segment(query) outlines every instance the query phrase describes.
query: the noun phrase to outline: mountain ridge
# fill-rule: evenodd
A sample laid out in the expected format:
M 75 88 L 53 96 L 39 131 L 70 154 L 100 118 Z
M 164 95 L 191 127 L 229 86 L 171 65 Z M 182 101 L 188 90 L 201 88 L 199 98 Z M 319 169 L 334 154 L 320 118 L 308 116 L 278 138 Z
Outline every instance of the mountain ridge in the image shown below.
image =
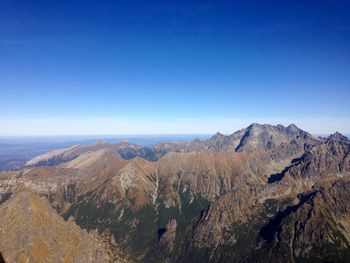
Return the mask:
M 90 146 L 78 147 L 52 155 L 57 162 L 47 161 L 47 155 L 38 159 L 37 165 L 30 165 L 19 171 L 0 174 L 0 186 L 1 202 L 5 204 L 24 188 L 46 197 L 57 213 L 65 219 L 72 218 L 81 228 L 96 231 L 100 235 L 106 235 L 127 255 L 135 261 L 179 262 L 199 261 L 217 262 L 226 258 L 233 262 L 269 261 L 279 262 L 286 257 L 288 262 L 301 261 L 311 258 L 315 260 L 324 260 L 348 258 L 348 236 L 350 225 L 346 223 L 349 217 L 347 205 L 348 196 L 346 189 L 350 176 L 350 143 L 337 134 L 326 140 L 320 140 L 295 126 L 253 124 L 230 135 L 217 134 L 205 141 L 196 140 L 186 143 L 161 143 L 140 152 L 141 146 L 125 143 L 114 145 L 103 142 Z M 301 228 L 293 236 L 304 241 L 290 243 L 288 233 L 291 228 L 291 221 L 300 224 L 310 224 L 305 234 Z M 322 230 L 329 238 L 323 243 L 320 230 L 314 238 L 311 234 L 312 226 L 316 223 L 324 226 Z M 145 153 L 148 157 L 150 152 L 160 154 L 156 159 L 144 158 L 141 153 Z M 312 211 L 317 215 L 305 219 L 301 211 Z M 323 213 L 340 216 L 340 220 L 329 217 L 320 217 Z M 316 249 L 333 247 L 319 255 Z M 302 246 L 312 246 L 311 250 L 301 253 Z M 324 199 L 336 204 L 329 207 Z M 331 240 L 339 240 L 331 246 Z M 341 257 L 335 257 L 337 251 Z

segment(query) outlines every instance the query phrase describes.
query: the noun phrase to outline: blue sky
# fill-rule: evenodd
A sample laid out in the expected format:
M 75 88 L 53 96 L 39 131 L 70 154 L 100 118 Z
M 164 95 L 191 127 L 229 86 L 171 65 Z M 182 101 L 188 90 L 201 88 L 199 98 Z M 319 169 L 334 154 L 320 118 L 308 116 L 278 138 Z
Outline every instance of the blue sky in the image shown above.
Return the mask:
M 325 133 L 337 130 L 346 133 L 350 133 L 350 1 L 342 1 L 103 1 L 29 1 L 2 0 L 0 7 L 0 135 L 122 134 L 207 133 L 218 131 L 229 133 L 252 122 L 263 122 L 288 124 L 292 122 L 313 133 Z

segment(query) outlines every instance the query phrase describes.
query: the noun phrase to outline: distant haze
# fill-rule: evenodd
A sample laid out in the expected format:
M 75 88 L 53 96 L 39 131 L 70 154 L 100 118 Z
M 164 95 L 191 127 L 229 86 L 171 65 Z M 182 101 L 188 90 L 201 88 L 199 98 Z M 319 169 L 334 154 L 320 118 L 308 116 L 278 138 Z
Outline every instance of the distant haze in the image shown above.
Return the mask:
M 315 118 L 293 119 L 283 118 L 261 119 L 215 118 L 193 118 L 173 119 L 151 118 L 129 118 L 122 117 L 118 118 L 59 118 L 21 119 L 17 118 L 9 119 L 0 118 L 0 136 L 25 136 L 76 135 L 160 135 L 187 134 L 212 134 L 216 132 L 220 132 L 226 134 L 230 134 L 249 125 L 254 122 L 263 124 L 266 123 L 275 125 L 277 124 L 288 125 L 293 123 L 302 129 L 313 134 L 329 134 L 338 131 L 344 134 L 350 133 L 350 118 Z
M 136 144 L 140 145 L 149 146 L 161 142 L 185 142 L 190 141 L 196 139 L 200 139 L 202 140 L 207 139 L 213 135 L 211 134 L 192 134 L 182 135 L 176 134 L 172 135 L 167 135 L 81 135 L 83 136 L 78 135 L 72 136 L 68 135 L 60 136 L 56 135 L 40 136 L 0 136 L 0 144 L 6 144 L 6 146 L 13 145 L 18 145 L 29 144 L 33 145 L 40 144 L 51 144 L 49 145 L 57 148 L 75 144 L 92 144 L 102 140 L 111 143 L 117 143 L 125 141 Z M 1 147 L 6 148 L 4 145 L 0 145 L 0 155 L 2 151 Z

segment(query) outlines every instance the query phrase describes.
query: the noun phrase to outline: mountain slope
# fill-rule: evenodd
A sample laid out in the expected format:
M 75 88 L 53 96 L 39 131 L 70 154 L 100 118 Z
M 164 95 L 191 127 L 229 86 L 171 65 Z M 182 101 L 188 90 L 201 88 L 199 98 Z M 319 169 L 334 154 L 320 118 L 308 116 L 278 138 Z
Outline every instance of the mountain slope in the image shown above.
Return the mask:
M 260 187 L 255 188 L 255 193 L 251 188 L 248 194 L 240 189 L 215 200 L 196 222 L 192 231 L 188 236 L 187 252 L 182 255 L 180 261 L 190 261 L 198 262 L 204 258 L 208 261 L 249 262 L 348 262 L 350 254 L 350 244 L 349 240 L 350 226 L 349 188 L 350 180 L 349 165 L 350 143 L 343 142 L 338 140 L 330 140 L 313 148 L 303 155 L 301 159 L 286 170 L 284 176 L 280 181 Z
M 46 166 L 41 163 L 11 173 L 0 173 L 0 201 L 5 204 L 24 188 L 47 197 L 51 204 L 65 219 L 72 218 L 82 228 L 106 235 L 129 256 L 140 262 L 266 262 L 341 261 L 348 258 L 350 223 L 349 225 L 348 191 L 350 172 L 350 143 L 338 134 L 321 141 L 293 125 L 281 126 L 253 124 L 228 136 L 218 133 L 206 141 L 197 140 L 186 143 L 160 143 L 153 146 L 151 152 L 158 155 L 152 162 L 138 156 L 150 154 L 141 147 L 124 142 L 116 145 L 100 142 L 94 145 L 75 148 L 74 158 L 64 158 L 56 163 L 47 162 Z
M 118 254 L 118 251 L 113 251 L 98 237 L 81 230 L 74 222 L 70 220 L 66 222 L 53 210 L 47 200 L 29 192 L 21 192 L 0 206 L 0 249 L 6 262 L 127 262 L 126 258 Z

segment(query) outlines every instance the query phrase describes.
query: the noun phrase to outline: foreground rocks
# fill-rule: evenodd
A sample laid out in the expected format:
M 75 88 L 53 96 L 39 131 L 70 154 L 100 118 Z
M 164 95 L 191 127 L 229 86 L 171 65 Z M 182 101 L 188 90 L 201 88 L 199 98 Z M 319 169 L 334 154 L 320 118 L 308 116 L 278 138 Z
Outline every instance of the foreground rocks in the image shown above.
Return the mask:
M 3 258 L 7 262 L 128 262 L 126 258 L 118 254 L 118 250 L 112 250 L 102 238 L 98 236 L 83 230 L 71 220 L 66 221 L 57 214 L 45 197 L 41 197 L 29 192 L 19 192 L 8 201 L 0 206 L 0 248 Z

